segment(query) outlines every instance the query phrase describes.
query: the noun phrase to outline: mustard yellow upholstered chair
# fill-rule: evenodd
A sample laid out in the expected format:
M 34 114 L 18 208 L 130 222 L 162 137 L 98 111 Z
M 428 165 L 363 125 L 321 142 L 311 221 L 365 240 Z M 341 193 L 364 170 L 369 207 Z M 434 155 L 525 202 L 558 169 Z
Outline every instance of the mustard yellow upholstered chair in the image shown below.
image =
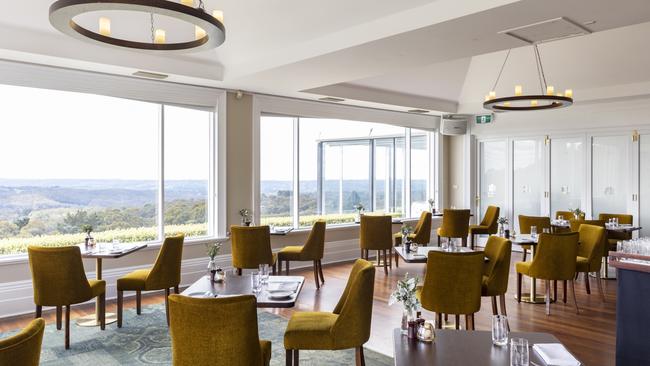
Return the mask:
M 604 227 L 592 225 L 584 224 L 579 227 L 579 243 L 576 264 L 576 269 L 577 273 L 584 273 L 585 282 L 587 293 L 590 294 L 589 273 L 595 273 L 599 291 L 604 302 L 605 298 L 600 276 L 600 272 L 604 250 L 606 246 L 607 235 Z
M 550 281 L 563 281 L 566 290 L 566 281 L 570 281 L 576 309 L 576 313 L 580 313 L 575 295 L 574 277 L 576 273 L 576 261 L 578 250 L 578 245 L 579 237 L 578 233 L 551 234 L 543 233 L 539 235 L 536 254 L 531 262 L 517 262 L 515 266 L 517 274 L 517 289 L 518 301 L 521 301 L 521 288 L 522 276 L 525 275 L 538 279 L 545 280 L 546 286 L 546 309 L 547 315 L 550 314 L 550 300 L 551 296 L 550 287 Z
M 169 297 L 170 315 L 170 329 L 173 366 L 268 366 L 271 358 L 271 341 L 259 340 L 256 301 L 255 296 L 251 295 L 217 298 L 193 298 L 174 294 Z
M 441 237 L 445 237 L 449 239 L 456 238 L 461 238 L 462 240 L 463 246 L 467 246 L 467 237 L 469 233 L 469 228 L 470 210 L 466 209 L 444 209 L 443 214 L 442 225 L 437 229 L 438 241 L 439 247 L 441 242 Z
M 270 240 L 270 230 L 269 226 L 233 226 L 231 228 L 231 242 L 233 267 L 237 269 L 240 276 L 242 273 L 242 269 L 258 269 L 260 264 L 267 264 L 272 267 L 272 273 L 276 275 L 276 267 L 277 255 L 272 252 Z
M 479 225 L 469 225 L 470 244 L 473 250 L 475 246 L 475 235 L 485 234 L 490 235 L 496 234 L 498 230 L 498 219 L 500 211 L 500 208 L 496 206 L 488 206 L 481 222 Z
M 564 220 L 571 220 L 576 219 L 575 214 L 574 212 L 570 211 L 556 211 L 555 215 L 555 219 L 559 219 L 561 215 L 563 219 Z M 581 217 L 584 218 L 584 215 Z
M 359 241 L 361 252 L 361 258 L 369 260 L 369 250 L 377 250 L 377 266 L 383 265 L 385 274 L 388 274 L 388 267 L 392 267 L 392 249 L 393 245 L 392 222 L 392 217 L 386 215 L 382 216 L 376 215 L 362 215 L 360 222 L 360 236 Z
M 370 336 L 374 287 L 375 268 L 371 263 L 362 259 L 358 259 L 353 266 L 347 284 L 339 301 L 332 313 L 322 312 L 295 312 L 289 322 L 284 337 L 284 344 L 286 351 L 286 365 L 299 366 L 299 350 L 335 350 L 356 348 L 356 365 L 364 365 L 363 344 L 367 342 Z
M 605 228 L 605 225 L 606 221 L 602 220 L 581 220 L 571 219 L 573 220 L 569 220 L 569 221 L 571 232 L 579 232 L 580 227 L 583 225 L 592 225 L 601 227 Z
M 430 242 L 431 233 L 432 225 L 432 216 L 431 212 L 423 211 L 412 233 L 407 236 L 411 241 L 421 245 L 427 246 Z M 402 236 L 401 232 L 399 232 L 394 234 L 394 238 L 395 246 L 398 246 L 402 244 Z M 395 260 L 396 268 L 399 264 L 398 255 L 395 255 Z
M 184 237 L 183 235 L 166 237 L 161 247 L 154 265 L 151 269 L 136 270 L 122 277 L 117 280 L 117 326 L 122 328 L 123 298 L 124 291 L 136 291 L 136 311 L 139 316 L 141 313 L 141 295 L 142 291 L 146 291 L 165 290 L 165 303 L 167 322 L 169 326 L 168 296 L 170 295 L 170 288 L 173 288 L 175 293 L 179 293 L 179 285 L 181 277 L 181 266 Z
M 490 296 L 492 299 L 492 307 L 494 316 L 498 314 L 496 296 L 500 298 L 501 315 L 507 315 L 506 309 L 505 296 L 507 291 L 510 268 L 510 264 L 512 245 L 510 240 L 496 236 L 490 236 L 486 244 L 484 251 L 485 255 L 489 260 L 485 263 L 482 281 L 481 296 Z
M 49 306 L 56 307 L 57 323 L 57 329 L 61 330 L 62 309 L 65 305 L 65 348 L 70 349 L 70 306 L 88 301 L 94 298 L 98 299 L 99 317 L 101 330 L 105 330 L 105 294 L 106 282 L 102 280 L 88 280 L 85 273 L 81 256 L 80 248 L 76 246 L 61 247 L 57 248 L 30 246 L 28 250 L 29 260 L 33 283 L 34 299 L 36 306 L 36 318 L 40 318 L 42 314 L 42 306 Z
M 531 227 L 535 226 L 538 234 L 543 233 L 544 228 L 550 231 L 551 227 L 551 222 L 549 217 L 541 216 L 543 217 L 534 216 L 518 215 L 519 225 L 519 229 L 521 234 L 531 234 Z M 523 252 L 523 261 L 526 261 L 527 255 L 528 250 L 532 250 L 530 245 L 521 245 Z
M 42 341 L 44 332 L 45 322 L 42 318 L 38 318 L 31 321 L 29 325 L 18 333 L 10 337 L 4 339 L 0 339 L 0 365 L 35 366 L 39 365 Z
M 423 286 L 418 288 L 417 295 L 421 302 L 423 308 L 436 313 L 438 328 L 442 326 L 442 315 L 455 315 L 456 329 L 460 329 L 460 315 L 465 315 L 466 329 L 474 329 L 474 313 L 480 311 L 482 279 L 484 268 L 484 255 L 483 251 L 473 252 L 451 252 L 429 251 L 427 261 L 427 267 Z
M 315 282 L 317 289 L 320 288 L 320 282 L 324 283 L 321 260 L 324 254 L 324 248 L 326 228 L 326 223 L 323 219 L 314 223 L 309 236 L 304 246 L 289 246 L 285 247 L 277 254 L 279 271 L 281 274 L 282 268 L 282 262 L 286 260 L 286 275 L 289 275 L 290 268 L 289 261 L 312 261 L 313 263 Z

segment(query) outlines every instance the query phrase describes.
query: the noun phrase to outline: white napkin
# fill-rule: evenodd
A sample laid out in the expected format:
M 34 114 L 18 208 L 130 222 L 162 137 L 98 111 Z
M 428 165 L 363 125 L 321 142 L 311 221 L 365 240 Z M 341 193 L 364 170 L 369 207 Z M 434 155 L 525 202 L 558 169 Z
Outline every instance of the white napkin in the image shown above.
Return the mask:
M 579 366 L 580 362 L 571 355 L 568 351 L 562 344 L 556 343 L 547 343 L 545 344 L 534 344 L 533 348 L 542 359 L 548 366 Z
M 299 285 L 299 282 L 273 282 L 269 281 L 267 291 L 269 292 L 286 291 L 296 292 Z

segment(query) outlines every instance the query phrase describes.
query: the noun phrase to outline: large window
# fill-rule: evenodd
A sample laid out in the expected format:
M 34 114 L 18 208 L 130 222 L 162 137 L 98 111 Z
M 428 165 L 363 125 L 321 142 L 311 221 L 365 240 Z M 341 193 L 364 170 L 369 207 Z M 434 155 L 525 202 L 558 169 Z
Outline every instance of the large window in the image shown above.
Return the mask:
M 383 124 L 332 119 L 268 116 L 262 115 L 260 126 L 260 217 L 263 224 L 300 227 L 309 226 L 320 217 L 333 224 L 354 222 L 356 205 L 361 204 L 367 212 L 384 212 L 395 216 L 416 215 L 420 213 L 418 207 L 426 209 L 430 191 L 430 165 L 431 133 Z M 405 154 L 406 138 L 411 133 L 411 155 L 415 162 L 407 162 Z M 405 188 L 411 186 L 411 203 L 411 212 L 405 211 Z M 409 186 L 404 184 L 407 166 L 417 170 Z
M 82 226 L 91 224 L 96 241 L 119 240 L 125 242 L 160 240 L 162 236 L 182 232 L 188 237 L 206 236 L 212 233 L 207 217 L 211 204 L 208 196 L 211 142 L 210 133 L 213 116 L 211 112 L 95 95 L 0 85 L 0 97 L 3 101 L 0 111 L 0 134 L 3 138 L 0 151 L 0 254 L 24 253 L 28 245 L 63 246 L 83 242 Z

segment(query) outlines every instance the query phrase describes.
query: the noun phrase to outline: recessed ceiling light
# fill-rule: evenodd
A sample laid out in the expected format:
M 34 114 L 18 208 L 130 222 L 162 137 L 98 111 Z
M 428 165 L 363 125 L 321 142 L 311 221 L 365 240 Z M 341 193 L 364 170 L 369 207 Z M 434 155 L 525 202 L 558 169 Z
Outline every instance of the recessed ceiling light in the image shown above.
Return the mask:
M 421 114 L 428 113 L 431 111 L 420 109 L 411 109 L 407 111 L 410 113 L 417 113 Z
M 138 71 L 131 74 L 134 76 L 146 78 L 156 79 L 161 80 L 165 79 L 169 77 L 169 75 L 165 74 L 156 73 L 143 71 Z
M 345 101 L 345 99 L 333 97 L 321 97 L 323 98 L 318 98 L 319 101 L 331 102 L 335 102 L 336 103 Z

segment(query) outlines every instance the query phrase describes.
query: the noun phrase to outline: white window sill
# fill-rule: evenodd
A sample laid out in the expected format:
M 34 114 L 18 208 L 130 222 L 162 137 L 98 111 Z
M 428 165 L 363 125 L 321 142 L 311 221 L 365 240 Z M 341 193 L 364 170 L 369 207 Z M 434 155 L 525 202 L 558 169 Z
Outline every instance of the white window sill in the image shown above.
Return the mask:
M 0 266 L 16 264 L 28 263 L 28 257 L 27 253 L 19 253 L 21 254 L 5 255 L 0 256 Z M 230 238 L 226 237 L 198 237 L 196 238 L 189 239 L 184 242 L 185 247 L 186 246 L 203 245 L 217 241 L 222 242 L 230 240 Z M 159 250 L 162 244 L 162 241 L 153 241 L 149 242 L 131 242 L 127 244 L 147 244 L 147 247 L 140 251 L 148 251 Z

